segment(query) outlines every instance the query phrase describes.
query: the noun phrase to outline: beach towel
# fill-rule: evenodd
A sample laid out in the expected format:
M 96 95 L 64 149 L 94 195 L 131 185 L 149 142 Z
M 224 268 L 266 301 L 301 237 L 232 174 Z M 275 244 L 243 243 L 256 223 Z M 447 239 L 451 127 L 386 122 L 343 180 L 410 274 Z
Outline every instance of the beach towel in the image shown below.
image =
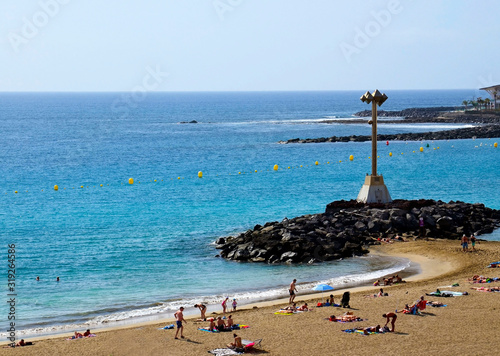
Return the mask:
M 278 311 L 273 314 L 277 315 L 293 315 L 296 313 L 292 312 Z
M 221 331 L 220 331 L 217 329 L 210 330 L 209 327 L 206 327 L 198 328 L 198 330 L 203 331 L 214 333 L 224 332 L 228 332 L 232 330 L 237 330 L 250 328 L 249 327 L 248 325 L 238 324 L 236 325 L 232 325 L 234 326 L 230 329 L 225 329 Z
M 198 330 L 203 331 L 214 333 L 219 333 L 219 330 L 215 329 L 215 328 L 212 330 L 209 329 L 209 327 L 205 327 L 201 328 L 198 328 Z
M 441 291 L 442 294 L 451 294 L 453 296 L 461 296 L 469 294 L 466 292 L 462 292 L 448 291 Z
M 286 310 L 280 310 L 276 312 L 273 314 L 278 315 L 293 315 L 298 313 L 302 313 L 304 311 L 300 311 L 298 310 L 294 312 L 293 312 Z
M 174 329 L 174 324 L 169 324 L 171 325 L 167 325 L 161 328 L 158 329 L 162 330 L 169 329 Z
M 235 355 L 242 354 L 228 348 L 218 348 L 220 349 L 216 349 L 208 351 L 208 353 L 219 356 Z
M 496 262 L 494 262 L 490 263 L 490 265 L 486 267 L 489 268 L 495 268 L 500 267 L 500 261 Z
M 317 307 L 325 307 L 329 306 L 340 307 L 340 304 L 333 304 L 325 303 L 321 304 L 323 303 L 319 303 L 318 302 Z

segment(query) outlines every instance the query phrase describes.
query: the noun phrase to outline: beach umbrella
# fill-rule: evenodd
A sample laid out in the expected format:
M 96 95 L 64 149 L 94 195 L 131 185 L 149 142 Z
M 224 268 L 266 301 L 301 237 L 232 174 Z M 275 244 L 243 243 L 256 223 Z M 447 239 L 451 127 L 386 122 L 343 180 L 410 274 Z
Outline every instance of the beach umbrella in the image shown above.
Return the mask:
M 331 286 L 326 284 L 319 284 L 313 288 L 311 289 L 315 291 L 321 291 L 323 292 L 333 290 L 335 289 Z M 324 296 L 325 295 L 322 295 L 322 299 Z

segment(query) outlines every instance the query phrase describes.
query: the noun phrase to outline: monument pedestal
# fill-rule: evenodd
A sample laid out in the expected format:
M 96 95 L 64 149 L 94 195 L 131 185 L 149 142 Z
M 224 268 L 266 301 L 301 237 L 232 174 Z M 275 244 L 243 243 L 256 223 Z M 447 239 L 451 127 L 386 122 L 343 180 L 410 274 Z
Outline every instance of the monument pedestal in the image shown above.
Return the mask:
M 383 176 L 381 175 L 370 175 L 366 174 L 365 181 L 360 191 L 356 200 L 363 203 L 385 203 L 392 202 L 392 200 L 388 190 L 384 183 Z

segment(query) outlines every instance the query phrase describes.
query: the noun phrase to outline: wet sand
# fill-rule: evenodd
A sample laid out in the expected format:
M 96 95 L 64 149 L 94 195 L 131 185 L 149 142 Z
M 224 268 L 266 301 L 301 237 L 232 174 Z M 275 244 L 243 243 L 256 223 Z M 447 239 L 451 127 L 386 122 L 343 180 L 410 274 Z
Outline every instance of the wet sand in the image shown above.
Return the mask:
M 374 247 L 372 252 L 409 258 L 420 265 L 422 272 L 407 279 L 407 283 L 383 287 L 389 297 L 369 298 L 363 296 L 376 293 L 379 287 L 365 287 L 351 288 L 351 312 L 367 321 L 350 323 L 336 323 L 325 320 L 331 315 L 340 315 L 349 309 L 330 307 L 316 308 L 312 311 L 286 316 L 273 314 L 279 308 L 287 305 L 287 299 L 251 304 L 233 314 L 234 323 L 250 325 L 249 329 L 234 331 L 244 339 L 262 339 L 261 354 L 280 355 L 327 355 L 331 354 L 350 355 L 418 355 L 432 353 L 443 355 L 496 355 L 500 346 L 498 335 L 500 328 L 500 293 L 489 293 L 472 290 L 473 285 L 466 280 L 476 274 L 500 278 L 500 269 L 487 269 L 487 265 L 491 262 L 500 260 L 500 242 L 480 242 L 477 252 L 462 253 L 459 241 L 436 240 L 432 241 L 402 242 Z M 0 349 L 1 355 L 207 355 L 208 350 L 221 347 L 232 341 L 232 332 L 214 334 L 197 330 L 198 327 L 207 326 L 208 322 L 198 323 L 191 318 L 183 329 L 186 339 L 174 340 L 175 330 L 161 330 L 157 328 L 173 323 L 171 319 L 158 322 L 132 325 L 122 329 L 99 331 L 97 337 L 67 341 L 68 334 L 42 339 L 32 339 L 35 345 L 16 349 Z M 371 335 L 346 334 L 341 329 L 385 324 L 384 313 L 402 309 L 406 303 L 412 303 L 426 293 L 457 282 L 461 285 L 451 290 L 466 291 L 471 295 L 449 298 L 426 297 L 426 299 L 444 302 L 449 306 L 442 308 L 427 307 L 421 315 L 398 314 L 395 333 Z M 337 303 L 344 291 L 310 295 L 300 290 L 295 301 L 307 300 L 310 306 L 316 304 L 323 295 L 334 294 Z M 497 281 L 490 285 L 500 285 Z

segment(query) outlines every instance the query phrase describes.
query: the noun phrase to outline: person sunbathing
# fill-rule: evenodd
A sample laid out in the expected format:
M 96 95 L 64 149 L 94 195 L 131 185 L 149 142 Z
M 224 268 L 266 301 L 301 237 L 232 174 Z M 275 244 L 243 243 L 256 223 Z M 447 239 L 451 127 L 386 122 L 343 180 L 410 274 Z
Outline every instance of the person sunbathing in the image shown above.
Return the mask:
M 432 301 L 427 301 L 427 305 L 429 305 L 435 307 L 441 307 L 445 305 L 444 303 Z
M 295 304 L 294 302 L 292 306 L 288 306 L 279 310 L 283 311 L 292 312 L 292 313 L 297 311 L 296 303 Z
M 234 349 L 237 351 L 243 351 L 244 349 L 241 338 L 237 334 L 233 334 L 234 340 L 234 342 L 229 344 L 227 344 L 228 348 Z
M 308 304 L 306 303 L 303 305 L 296 309 L 299 311 L 309 311 Z
M 365 335 L 367 335 L 371 332 L 381 332 L 381 326 L 379 325 L 375 326 L 373 326 L 362 328 L 356 328 L 356 330 L 361 330 L 363 331 Z
M 84 335 L 80 333 L 76 331 L 75 330 L 74 337 L 75 338 L 82 338 L 83 336 Z
M 91 334 L 90 329 L 87 329 L 83 334 L 84 337 L 89 337 Z
M 352 312 L 348 312 L 346 313 L 345 313 L 341 316 L 337 318 L 334 315 L 330 316 L 329 320 L 331 321 L 344 322 L 351 322 L 360 320 L 360 318 L 354 315 L 353 314 Z

